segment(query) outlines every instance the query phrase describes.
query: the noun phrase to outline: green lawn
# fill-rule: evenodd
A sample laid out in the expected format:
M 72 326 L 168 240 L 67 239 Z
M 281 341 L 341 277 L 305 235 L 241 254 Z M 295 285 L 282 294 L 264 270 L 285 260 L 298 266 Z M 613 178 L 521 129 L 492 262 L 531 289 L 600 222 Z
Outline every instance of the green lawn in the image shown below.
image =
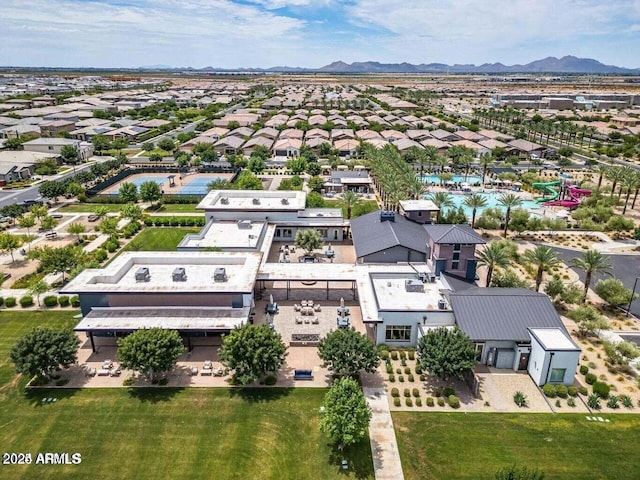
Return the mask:
M 351 217 L 357 217 L 380 209 L 375 200 L 360 200 L 352 209 Z M 344 218 L 347 218 L 347 209 L 342 205 L 340 200 L 329 200 L 325 199 L 325 208 L 342 208 Z
M 200 388 L 178 389 L 169 388 L 145 389 L 46 389 L 23 391 L 25 379 L 14 377 L 6 354 L 15 340 L 37 324 L 73 325 L 72 312 L 3 312 L 0 316 L 0 442 L 3 452 L 28 452 L 35 456 L 38 452 L 81 453 L 82 462 L 78 465 L 2 465 L 1 479 L 154 479 L 295 479 L 374 478 L 369 442 L 365 441 L 341 454 L 334 453 L 326 438 L 319 430 L 318 410 L 326 389 L 210 389 Z M 345 476 L 339 465 L 343 458 L 349 458 L 351 469 Z M 42 404 L 43 397 L 57 397 L 58 402 Z
M 186 234 L 197 233 L 202 229 L 199 227 L 170 227 L 160 228 L 146 227 L 130 242 L 123 248 L 123 251 L 176 251 L 177 246 Z
M 196 210 L 197 204 L 162 204 L 159 209 L 153 210 L 147 209 L 146 213 L 152 214 L 157 213 L 200 213 L 204 216 L 204 211 L 200 210 Z
M 92 213 L 99 207 L 105 207 L 109 213 L 116 212 L 116 213 L 120 212 L 124 204 L 108 204 L 78 203 L 59 208 L 58 211 L 62 213 Z
M 612 423 L 589 422 L 583 414 L 494 414 L 424 413 L 394 412 L 393 417 L 404 471 L 406 479 L 492 479 L 499 468 L 514 465 L 535 467 L 544 472 L 549 479 L 640 479 L 640 464 L 637 460 L 637 450 L 640 443 L 640 417 L 636 415 L 602 415 Z

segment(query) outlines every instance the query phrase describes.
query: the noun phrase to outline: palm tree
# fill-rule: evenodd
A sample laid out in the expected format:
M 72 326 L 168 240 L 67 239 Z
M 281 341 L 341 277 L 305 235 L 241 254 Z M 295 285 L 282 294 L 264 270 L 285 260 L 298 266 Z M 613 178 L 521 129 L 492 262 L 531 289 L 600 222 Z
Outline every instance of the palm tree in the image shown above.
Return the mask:
M 352 211 L 353 207 L 357 205 L 359 201 L 359 199 L 355 193 L 350 190 L 346 190 L 342 196 L 341 205 L 345 207 L 347 215 L 347 219 L 351 219 Z
M 492 242 L 485 246 L 483 250 L 478 255 L 478 264 L 483 265 L 487 268 L 486 279 L 486 286 L 489 287 L 491 283 L 493 272 L 496 267 L 505 268 L 510 265 L 511 259 L 507 250 L 500 243 Z
M 487 170 L 494 162 L 494 158 L 493 153 L 492 153 L 486 152 L 488 153 L 483 153 L 480 157 L 480 164 L 482 168 L 482 185 L 484 185 Z
M 559 264 L 560 260 L 551 248 L 544 246 L 539 246 L 534 249 L 527 250 L 523 256 L 524 261 L 537 267 L 535 289 L 536 293 L 539 289 L 543 279 L 543 273 L 545 269 L 553 267 Z
M 622 215 L 625 215 L 632 190 L 638 186 L 639 182 L 639 177 L 636 172 L 629 168 L 629 170 L 626 174 L 621 183 L 626 189 L 626 196 L 624 206 L 622 211 Z
M 502 194 L 498 199 L 498 204 L 506 208 L 505 217 L 504 233 L 503 235 L 506 239 L 507 235 L 507 231 L 510 219 L 511 209 L 517 207 L 521 205 L 523 201 L 520 197 L 514 194 Z
M 582 300 L 583 304 L 585 300 L 590 286 L 593 274 L 599 272 L 610 275 L 611 265 L 601 253 L 595 250 L 589 250 L 583 253 L 582 257 L 576 258 L 572 260 L 571 265 L 573 267 L 585 271 L 584 290 Z
M 409 195 L 411 199 L 418 199 L 425 193 L 426 189 L 425 185 L 420 178 L 416 176 L 412 176 L 407 179 L 406 190 Z
M 430 193 L 429 198 L 439 209 L 437 216 L 437 222 L 439 223 L 441 218 L 442 210 L 445 207 L 450 208 L 454 206 L 454 202 L 451 196 L 448 192 L 443 192 L 442 191 L 438 192 Z
M 475 222 L 477 210 L 487 206 L 487 200 L 484 196 L 477 193 L 472 194 L 466 197 L 463 203 L 467 207 L 472 209 L 472 223 L 471 221 L 472 228 L 475 228 Z
M 604 164 L 599 164 L 596 168 L 599 174 L 597 186 L 597 190 L 600 190 L 603 178 L 603 176 L 606 176 L 606 174 L 609 168 L 609 166 Z

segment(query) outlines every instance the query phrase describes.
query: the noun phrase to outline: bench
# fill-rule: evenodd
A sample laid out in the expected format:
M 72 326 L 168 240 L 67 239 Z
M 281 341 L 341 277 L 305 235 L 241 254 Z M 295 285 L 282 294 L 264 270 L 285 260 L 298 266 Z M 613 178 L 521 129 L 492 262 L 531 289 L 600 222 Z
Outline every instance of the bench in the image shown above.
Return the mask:
M 53 231 L 55 232 L 49 232 L 45 234 L 45 236 L 47 239 L 56 238 L 57 236 L 57 232 Z
M 314 379 L 313 375 L 312 370 L 296 370 L 298 369 L 294 370 L 294 380 L 312 380 Z

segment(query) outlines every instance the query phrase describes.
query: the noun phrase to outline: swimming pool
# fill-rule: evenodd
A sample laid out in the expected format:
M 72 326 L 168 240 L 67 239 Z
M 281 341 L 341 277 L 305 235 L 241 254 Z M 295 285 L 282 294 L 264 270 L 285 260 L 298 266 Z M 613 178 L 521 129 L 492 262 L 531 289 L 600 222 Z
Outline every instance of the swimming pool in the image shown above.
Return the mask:
M 212 177 L 208 176 L 206 177 L 199 177 L 195 178 L 185 185 L 180 189 L 179 193 L 183 195 L 206 195 L 209 190 L 208 185 L 212 182 L 218 180 L 225 180 L 225 177 Z
M 487 207 L 478 208 L 476 212 L 476 217 L 479 217 L 485 208 L 500 208 L 501 210 L 505 210 L 505 208 L 499 205 L 498 198 L 504 193 L 492 192 L 486 193 L 478 193 L 486 199 L 487 203 Z M 472 214 L 472 209 L 464 205 L 463 202 L 469 196 L 466 194 L 450 194 L 454 203 L 454 208 L 456 209 L 461 205 L 466 216 L 470 219 Z M 518 208 L 527 210 L 534 215 L 538 215 L 543 208 L 533 200 L 523 200 L 523 203 Z
M 454 175 L 450 181 L 452 181 L 455 183 L 461 183 L 465 182 L 471 184 L 480 184 L 482 181 L 482 177 L 478 176 L 472 176 L 470 175 L 466 177 L 466 181 L 464 175 Z M 440 184 L 441 182 L 440 178 L 436 175 L 423 175 L 421 178 L 422 181 L 426 183 L 431 183 Z

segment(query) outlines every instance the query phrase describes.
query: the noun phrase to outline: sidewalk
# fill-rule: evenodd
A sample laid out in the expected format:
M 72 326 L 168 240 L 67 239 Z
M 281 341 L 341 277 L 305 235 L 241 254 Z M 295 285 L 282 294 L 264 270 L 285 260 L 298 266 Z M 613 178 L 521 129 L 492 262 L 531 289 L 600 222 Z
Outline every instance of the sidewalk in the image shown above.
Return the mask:
M 392 419 L 386 393 L 384 388 L 378 388 L 364 387 L 363 391 L 372 411 L 372 416 L 369 428 L 370 439 L 375 475 L 376 480 L 400 480 L 404 478 Z

